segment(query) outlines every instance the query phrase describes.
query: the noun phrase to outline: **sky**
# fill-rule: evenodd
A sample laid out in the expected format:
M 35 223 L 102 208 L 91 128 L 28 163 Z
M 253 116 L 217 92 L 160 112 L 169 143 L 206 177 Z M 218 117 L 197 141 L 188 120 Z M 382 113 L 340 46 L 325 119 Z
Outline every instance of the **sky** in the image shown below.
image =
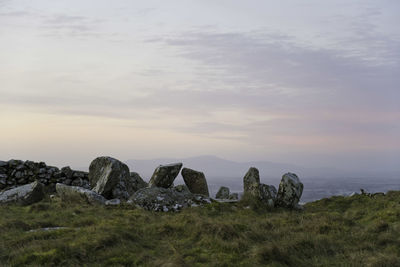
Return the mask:
M 215 155 L 229 160 L 244 161 L 262 160 L 295 164 L 311 167 L 332 167 L 351 170 L 400 170 L 400 6 L 399 0 L 272 1 L 258 0 L 170 0 L 166 1 L 100 0 L 34 0 L 0 0 L 0 159 L 7 160 L 13 158 L 43 161 L 59 166 L 88 166 L 96 156 L 109 155 L 122 160 Z

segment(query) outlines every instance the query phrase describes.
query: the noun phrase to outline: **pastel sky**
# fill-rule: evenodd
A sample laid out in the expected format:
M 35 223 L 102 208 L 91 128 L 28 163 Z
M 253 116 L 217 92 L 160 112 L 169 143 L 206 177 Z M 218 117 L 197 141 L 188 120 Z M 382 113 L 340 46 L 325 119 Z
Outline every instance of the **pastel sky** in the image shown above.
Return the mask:
M 87 166 L 98 155 L 110 155 L 123 160 L 168 157 L 185 157 L 209 154 L 237 161 L 264 160 L 318 167 L 327 166 L 351 170 L 400 170 L 400 0 L 275 1 L 255 0 L 162 0 L 156 1 L 110 0 L 0 0 L 0 159 L 6 160 L 12 158 L 40 160 L 57 165 Z

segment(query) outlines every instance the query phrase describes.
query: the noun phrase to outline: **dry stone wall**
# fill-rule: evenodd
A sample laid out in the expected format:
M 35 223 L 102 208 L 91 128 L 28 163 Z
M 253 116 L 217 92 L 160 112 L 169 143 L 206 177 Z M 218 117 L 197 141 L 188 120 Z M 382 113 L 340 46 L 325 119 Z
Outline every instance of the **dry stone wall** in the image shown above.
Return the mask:
M 78 186 L 90 189 L 87 172 L 73 170 L 69 167 L 58 168 L 53 166 L 47 166 L 46 163 L 42 162 L 25 161 L 12 159 L 8 161 L 0 161 L 0 191 L 11 189 L 23 185 L 36 181 L 40 182 L 51 190 L 55 190 L 55 183 L 62 183 L 68 185 Z

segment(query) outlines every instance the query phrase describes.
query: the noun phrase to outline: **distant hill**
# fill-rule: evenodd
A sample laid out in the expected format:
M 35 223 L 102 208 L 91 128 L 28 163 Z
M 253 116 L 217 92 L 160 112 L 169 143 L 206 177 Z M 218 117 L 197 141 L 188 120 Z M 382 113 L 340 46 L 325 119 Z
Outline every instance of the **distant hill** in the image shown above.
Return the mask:
M 250 167 L 255 167 L 259 169 L 261 182 L 278 187 L 282 174 L 288 172 L 293 172 L 298 175 L 305 185 L 305 190 L 302 198 L 305 202 L 336 194 L 348 194 L 361 188 L 365 188 L 371 191 L 381 190 L 385 191 L 393 188 L 397 188 L 400 180 L 400 176 L 399 172 L 378 172 L 348 171 L 332 168 L 308 168 L 292 164 L 279 163 L 264 161 L 238 162 L 222 159 L 215 156 L 197 156 L 199 157 L 181 158 L 164 158 L 148 160 L 128 160 L 125 162 L 129 167 L 131 171 L 137 172 L 148 182 L 154 170 L 158 165 L 178 162 L 182 162 L 184 166 L 190 168 L 204 172 L 208 182 L 210 193 L 214 195 L 220 186 L 228 186 L 232 191 L 239 192 L 243 191 L 243 177 Z M 184 183 L 180 174 L 175 181 L 175 185 Z

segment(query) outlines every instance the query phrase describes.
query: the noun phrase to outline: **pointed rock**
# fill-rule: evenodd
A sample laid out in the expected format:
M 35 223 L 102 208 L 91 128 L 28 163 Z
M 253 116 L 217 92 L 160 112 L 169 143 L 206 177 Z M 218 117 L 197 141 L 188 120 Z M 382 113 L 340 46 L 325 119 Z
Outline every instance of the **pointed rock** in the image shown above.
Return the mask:
M 149 187 L 153 187 L 170 188 L 173 183 L 183 165 L 182 163 L 176 163 L 172 164 L 166 165 L 161 165 L 155 169 L 155 170 L 149 182 Z
M 204 173 L 187 168 L 183 168 L 181 172 L 184 181 L 191 193 L 205 195 L 205 196 L 209 196 L 209 192 L 207 182 Z
M 246 174 L 243 179 L 244 190 L 244 194 L 247 195 L 254 196 L 252 197 L 259 198 L 260 196 L 260 181 L 259 172 L 257 168 L 251 167 Z
M 278 207 L 279 206 L 289 208 L 295 208 L 299 201 L 301 197 L 303 190 L 303 185 L 300 181 L 297 175 L 293 173 L 287 173 L 282 176 L 282 178 L 277 195 L 277 199 L 276 203 Z

